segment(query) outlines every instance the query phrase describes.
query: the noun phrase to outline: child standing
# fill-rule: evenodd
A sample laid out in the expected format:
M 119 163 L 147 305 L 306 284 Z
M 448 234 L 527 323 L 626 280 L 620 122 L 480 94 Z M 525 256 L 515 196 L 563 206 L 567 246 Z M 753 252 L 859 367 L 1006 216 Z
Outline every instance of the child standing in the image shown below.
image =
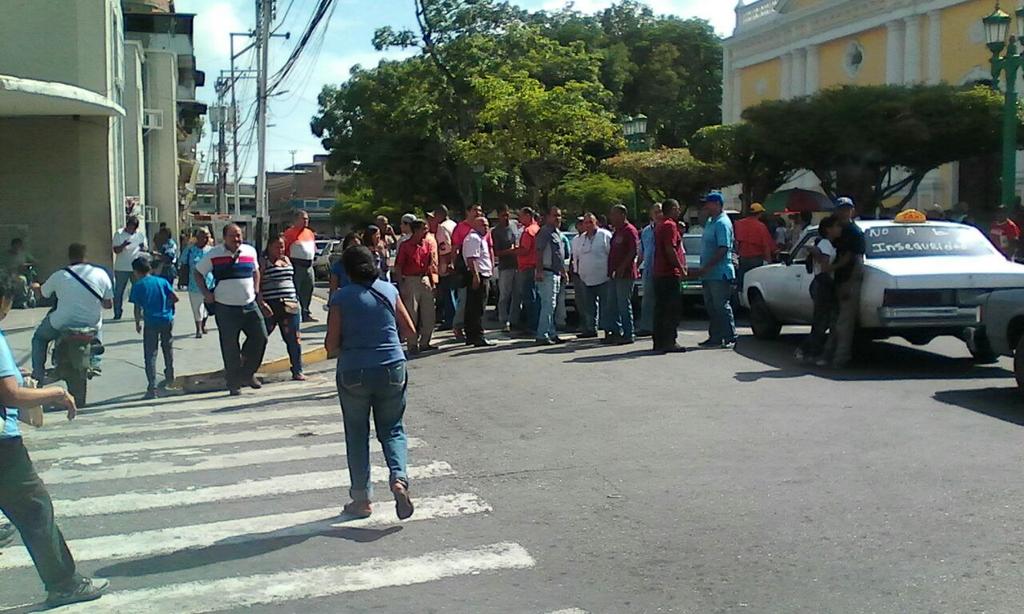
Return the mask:
M 158 343 L 163 354 L 165 378 L 159 388 L 164 388 L 174 380 L 172 337 L 172 333 L 175 310 L 174 306 L 178 299 L 171 284 L 166 278 L 152 274 L 152 268 L 149 258 L 141 257 L 132 262 L 134 281 L 129 300 L 135 307 L 136 331 L 143 334 L 144 350 L 144 362 L 148 385 L 144 399 L 155 399 L 157 395 L 155 365 Z
M 811 333 L 796 352 L 796 360 L 823 360 L 822 354 L 838 305 L 835 294 L 835 285 L 832 273 L 832 265 L 836 256 L 835 242 L 840 236 L 842 228 L 834 216 L 830 216 L 819 223 L 818 232 L 820 237 L 811 249 L 808 263 L 814 274 L 810 289 L 814 307 Z

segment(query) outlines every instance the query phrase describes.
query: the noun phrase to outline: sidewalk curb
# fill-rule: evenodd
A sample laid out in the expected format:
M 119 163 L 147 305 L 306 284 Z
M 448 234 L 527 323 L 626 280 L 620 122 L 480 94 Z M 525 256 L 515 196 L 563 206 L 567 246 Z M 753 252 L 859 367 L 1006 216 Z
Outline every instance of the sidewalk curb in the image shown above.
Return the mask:
M 226 389 L 226 383 L 223 369 L 208 372 L 182 375 L 175 378 L 173 388 L 179 389 L 187 393 L 211 392 Z M 278 374 L 290 371 L 291 366 L 289 357 L 284 357 L 279 359 L 263 362 L 256 373 L 265 376 Z M 303 353 L 303 365 L 307 366 L 328 360 L 326 348 L 319 347 Z

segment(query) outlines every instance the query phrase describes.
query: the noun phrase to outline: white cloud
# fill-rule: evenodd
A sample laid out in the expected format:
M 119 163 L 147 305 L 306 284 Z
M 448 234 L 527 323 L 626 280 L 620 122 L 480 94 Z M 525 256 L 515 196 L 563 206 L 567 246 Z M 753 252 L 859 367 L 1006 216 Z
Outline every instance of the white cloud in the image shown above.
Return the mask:
M 238 2 L 222 1 L 207 3 L 194 1 L 190 3 L 179 1 L 176 9 L 187 13 L 189 4 L 193 4 L 192 9 L 198 12 L 195 22 L 194 41 L 197 57 L 209 64 L 224 64 L 229 63 L 230 45 L 229 33 L 246 31 L 250 27 L 246 25 L 251 19 L 243 20 Z M 240 45 L 243 41 L 238 39 Z

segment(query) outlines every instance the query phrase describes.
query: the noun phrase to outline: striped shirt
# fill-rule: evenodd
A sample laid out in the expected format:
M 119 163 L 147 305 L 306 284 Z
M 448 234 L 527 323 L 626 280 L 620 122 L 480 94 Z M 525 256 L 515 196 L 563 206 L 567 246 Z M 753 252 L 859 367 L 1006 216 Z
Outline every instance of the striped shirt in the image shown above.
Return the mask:
M 194 268 L 202 274 L 212 273 L 216 282 L 214 293 L 216 303 L 231 306 L 244 306 L 253 303 L 256 298 L 254 275 L 259 269 L 257 253 L 253 247 L 243 243 L 235 253 L 230 251 L 221 243 L 209 251 Z
M 294 283 L 294 268 L 290 263 L 278 266 L 268 260 L 265 264 L 261 278 L 261 288 L 263 299 L 267 301 L 278 300 L 297 300 L 297 295 Z

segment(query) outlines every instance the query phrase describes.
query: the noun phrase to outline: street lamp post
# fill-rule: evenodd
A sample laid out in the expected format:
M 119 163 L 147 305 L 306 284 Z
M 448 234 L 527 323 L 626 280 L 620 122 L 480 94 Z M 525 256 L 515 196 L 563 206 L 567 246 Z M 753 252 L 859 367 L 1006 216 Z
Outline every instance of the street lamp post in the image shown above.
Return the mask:
M 483 205 L 483 181 L 484 173 L 486 169 L 484 165 L 475 165 L 472 169 L 474 176 L 474 184 L 476 200 L 476 204 Z
M 629 115 L 622 120 L 623 133 L 626 140 L 628 149 L 633 152 L 644 152 L 650 150 L 650 143 L 648 133 L 648 118 L 642 113 L 634 117 Z M 639 185 L 634 181 L 634 191 L 633 214 L 634 220 L 639 220 Z
M 982 20 L 985 31 L 987 46 L 992 54 L 991 63 L 994 89 L 999 89 L 1000 75 L 1005 74 L 1006 82 L 1002 137 L 1003 141 L 1002 154 L 1001 196 L 1002 204 L 1008 206 L 1014 206 L 1016 192 L 1016 167 L 1018 112 L 1017 78 L 1024 64 L 1024 59 L 1018 47 L 1018 39 L 1024 39 L 1024 3 L 1015 10 L 1017 31 L 1016 37 L 1009 34 L 1012 19 L 1010 15 L 1001 9 L 998 0 L 994 12 Z

